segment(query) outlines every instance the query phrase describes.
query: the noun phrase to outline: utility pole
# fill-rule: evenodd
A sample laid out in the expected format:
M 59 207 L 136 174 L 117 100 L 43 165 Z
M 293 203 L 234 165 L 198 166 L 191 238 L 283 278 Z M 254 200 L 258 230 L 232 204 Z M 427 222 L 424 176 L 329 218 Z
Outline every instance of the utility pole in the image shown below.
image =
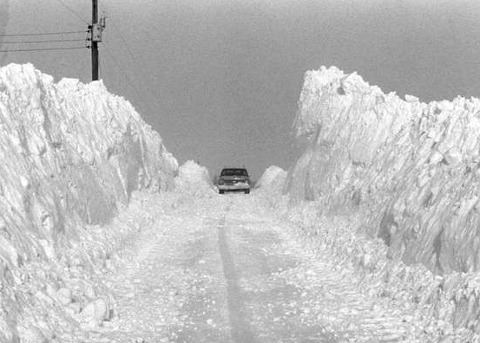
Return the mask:
M 98 0 L 92 0 L 92 44 L 91 49 L 92 71 L 92 81 L 98 80 L 98 63 L 99 65 L 98 56 L 98 41 L 94 39 L 94 34 L 95 28 L 98 24 Z
M 98 17 L 98 0 L 92 0 L 92 24 L 88 26 L 89 35 L 89 39 L 91 42 L 91 46 L 92 74 L 92 81 L 95 81 L 99 79 L 99 60 L 98 43 L 102 41 L 102 33 L 105 27 L 105 17 L 100 18 L 100 23 Z

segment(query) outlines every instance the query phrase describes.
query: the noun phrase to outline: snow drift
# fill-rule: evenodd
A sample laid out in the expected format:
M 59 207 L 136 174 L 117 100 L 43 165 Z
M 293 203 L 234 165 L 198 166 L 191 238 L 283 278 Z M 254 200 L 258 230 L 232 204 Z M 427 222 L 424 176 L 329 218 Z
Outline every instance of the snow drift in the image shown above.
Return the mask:
M 37 306 L 36 311 L 47 313 L 62 311 L 51 307 L 51 303 L 62 303 L 66 306 L 77 300 L 73 312 L 93 313 L 91 317 L 101 312 L 100 316 L 109 315 L 103 310 L 109 306 L 103 300 L 91 299 L 96 290 L 85 288 L 77 291 L 65 287 L 66 280 L 74 274 L 88 285 L 88 278 L 100 270 L 95 264 L 108 258 L 107 252 L 99 242 L 109 239 L 100 233 L 96 235 L 88 228 L 109 223 L 129 201 L 133 191 L 140 189 L 165 190 L 173 187 L 173 179 L 177 169 L 177 162 L 166 150 L 159 135 L 146 124 L 127 101 L 108 92 L 101 82 L 83 84 L 73 79 L 65 79 L 56 84 L 51 76 L 43 74 L 30 65 L 12 65 L 0 69 L 0 279 L 2 285 L 0 321 L 0 342 L 17 341 L 19 336 L 24 341 L 39 341 L 49 325 L 58 325 L 52 313 L 49 320 L 32 314 L 27 308 Z M 85 303 L 89 297 L 91 304 Z
M 277 166 L 269 166 L 264 172 L 260 178 L 255 184 L 255 188 L 258 189 L 266 190 L 277 193 L 282 191 L 285 180 L 287 175 L 286 171 L 281 168 Z
M 178 175 L 175 179 L 175 185 L 177 191 L 187 193 L 194 196 L 203 196 L 210 195 L 214 194 L 214 187 L 208 172 L 207 168 L 200 165 L 193 161 L 189 160 L 179 167 Z
M 305 145 L 305 151 L 288 174 L 286 188 L 292 205 L 309 200 L 313 206 L 302 207 L 310 213 L 304 217 L 326 218 L 348 218 L 345 226 L 355 231 L 352 237 L 336 241 L 337 249 L 350 245 L 353 260 L 366 271 L 383 270 L 383 280 L 393 285 L 401 280 L 410 283 L 415 273 L 425 279 L 417 300 L 434 308 L 432 314 L 454 325 L 480 331 L 478 287 L 478 271 L 480 267 L 480 234 L 477 229 L 480 223 L 480 204 L 477 192 L 480 185 L 480 100 L 459 97 L 451 101 L 423 103 L 413 96 L 406 96 L 404 101 L 394 93 L 384 94 L 377 86 L 371 86 L 356 74 L 346 74 L 334 67 L 328 68 L 323 67 L 318 71 L 310 71 L 306 73 L 294 127 L 297 139 Z M 384 251 L 375 240 L 380 239 L 387 248 L 384 254 L 393 261 L 402 261 L 403 267 L 387 268 L 379 256 Z M 405 266 L 425 265 L 433 273 L 429 277 L 424 270 L 418 273 Z M 360 245 L 361 237 L 369 237 L 373 242 Z

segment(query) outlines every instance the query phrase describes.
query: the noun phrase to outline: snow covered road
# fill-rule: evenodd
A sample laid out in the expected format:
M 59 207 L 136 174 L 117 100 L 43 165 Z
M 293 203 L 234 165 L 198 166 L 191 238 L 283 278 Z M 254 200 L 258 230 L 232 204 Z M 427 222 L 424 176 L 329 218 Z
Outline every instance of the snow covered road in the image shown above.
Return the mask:
M 337 267 L 329 258 L 329 254 L 313 248 L 309 242 L 295 235 L 295 228 L 280 220 L 260 205 L 254 196 L 229 195 L 193 200 L 180 199 L 170 212 L 162 213 L 152 199 L 144 203 L 155 218 L 155 225 L 141 234 L 135 247 L 136 255 L 131 258 L 119 274 L 112 276 L 110 282 L 116 298 L 115 318 L 89 337 L 89 341 L 104 342 L 304 342 L 385 342 L 412 341 L 413 336 L 420 337 L 419 330 L 409 320 L 409 315 L 386 301 L 370 297 L 359 292 L 354 274 Z

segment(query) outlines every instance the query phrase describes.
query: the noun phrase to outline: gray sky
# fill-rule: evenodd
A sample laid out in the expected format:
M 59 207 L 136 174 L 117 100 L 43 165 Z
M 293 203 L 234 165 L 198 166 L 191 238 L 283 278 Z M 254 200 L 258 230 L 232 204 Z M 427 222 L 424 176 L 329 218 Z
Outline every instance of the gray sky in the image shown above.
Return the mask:
M 212 174 L 224 166 L 246 165 L 256 179 L 268 165 L 275 164 L 285 168 L 292 164 L 298 153 L 290 133 L 304 72 L 322 65 L 335 65 L 347 72 L 357 71 L 371 84 L 377 84 L 386 92 L 395 91 L 402 96 L 406 93 L 419 96 L 423 101 L 451 99 L 457 95 L 480 97 L 480 1 L 445 0 L 377 0 L 331 0 L 99 0 L 100 7 L 108 16 L 104 40 L 106 45 L 100 47 L 101 75 L 109 90 L 130 100 L 147 122 L 160 132 L 168 149 L 182 162 L 188 159 L 194 159 L 207 166 Z M 91 0 L 0 0 L 0 34 L 37 32 L 84 30 L 91 16 Z M 13 52 L 0 54 L 1 64 L 32 62 L 36 67 L 58 79 L 64 76 L 90 81 L 90 51 L 86 49 L 57 52 Z M 18 37 L 3 37 L 1 50 L 26 47 L 5 43 Z M 70 42 L 62 46 L 81 46 L 83 42 Z M 83 33 L 63 38 L 84 38 Z

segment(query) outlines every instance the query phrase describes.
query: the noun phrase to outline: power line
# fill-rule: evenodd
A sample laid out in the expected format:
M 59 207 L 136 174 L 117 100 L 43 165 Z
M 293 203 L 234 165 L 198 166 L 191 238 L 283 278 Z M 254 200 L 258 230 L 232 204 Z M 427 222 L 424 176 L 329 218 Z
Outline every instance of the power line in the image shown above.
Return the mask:
M 126 80 L 132 87 L 140 98 L 141 98 L 139 89 L 136 86 L 134 82 L 132 82 L 128 75 L 124 72 L 124 68 L 122 68 L 120 64 L 114 56 L 114 55 L 110 50 L 105 43 L 106 42 L 102 42 L 103 47 L 104 46 L 107 53 L 113 61 L 115 65 L 116 65 L 118 69 L 124 76 Z
M 1 42 L 0 44 L 27 44 L 46 43 L 67 42 L 74 42 L 81 41 L 85 41 L 85 39 L 55 39 L 54 40 L 50 40 L 30 41 L 13 41 Z
M 0 35 L 0 37 L 14 37 L 33 36 L 41 36 L 56 35 L 71 34 L 86 33 L 89 31 L 84 30 L 82 31 L 69 31 L 57 32 L 37 33 L 32 33 L 12 34 L 6 34 Z
M 10 52 L 14 52 L 31 51 L 31 52 L 36 51 L 44 51 L 63 50 L 70 50 L 85 49 L 85 47 L 58 47 L 56 48 L 42 48 L 22 49 L 18 49 L 4 50 L 0 50 L 0 53 Z
M 133 63 L 134 62 L 138 60 L 132 51 L 132 50 L 127 42 L 127 41 L 121 32 L 121 31 L 117 26 L 113 20 L 111 22 L 114 29 L 118 34 L 124 45 Z M 143 72 L 143 69 L 142 70 Z
M 136 57 L 129 45 L 126 38 L 125 38 L 120 29 L 113 20 L 111 22 L 115 32 L 117 33 L 123 43 L 124 47 L 128 54 L 132 63 L 139 67 L 140 73 L 143 79 L 143 82 L 147 81 L 147 83 L 151 83 L 151 77 L 149 73 L 146 73 L 144 68 L 141 67 L 145 65 L 143 63 L 137 64 L 139 58 Z M 130 83 L 135 90 L 140 99 L 145 99 L 144 92 L 140 92 L 134 83 L 130 82 L 127 75 L 125 76 Z M 152 100 L 157 98 L 153 91 L 152 92 L 153 87 L 146 87 L 148 92 L 152 96 Z M 147 101 L 143 100 L 148 110 L 153 114 L 152 108 Z M 108 48 L 106 53 L 109 53 Z M 117 65 L 119 64 L 115 61 L 114 61 Z M 107 6 L 110 7 L 110 5 Z
M 114 21 L 112 20 L 111 22 L 114 28 L 117 32 L 123 43 L 133 62 L 135 62 L 137 59 L 134 55 L 128 44 L 126 39 L 124 37 L 121 32 L 118 28 Z
M 145 106 L 150 113 L 154 113 L 154 111 L 152 111 L 152 108 L 148 102 L 149 101 L 145 101 L 143 94 L 139 89 L 135 83 L 131 79 L 120 65 L 120 64 L 114 56 L 114 54 L 113 54 L 105 43 L 106 42 L 102 42 L 103 47 L 104 46 L 108 56 L 112 59 L 114 63 L 117 67 L 119 73 L 123 74 L 124 77 L 127 82 L 127 84 L 131 86 L 136 94 L 137 98 L 141 101 L 142 101 Z
M 88 25 L 88 22 L 83 19 L 78 13 L 69 6 L 66 4 L 61 0 L 57 0 L 61 5 L 73 14 L 84 23 Z

